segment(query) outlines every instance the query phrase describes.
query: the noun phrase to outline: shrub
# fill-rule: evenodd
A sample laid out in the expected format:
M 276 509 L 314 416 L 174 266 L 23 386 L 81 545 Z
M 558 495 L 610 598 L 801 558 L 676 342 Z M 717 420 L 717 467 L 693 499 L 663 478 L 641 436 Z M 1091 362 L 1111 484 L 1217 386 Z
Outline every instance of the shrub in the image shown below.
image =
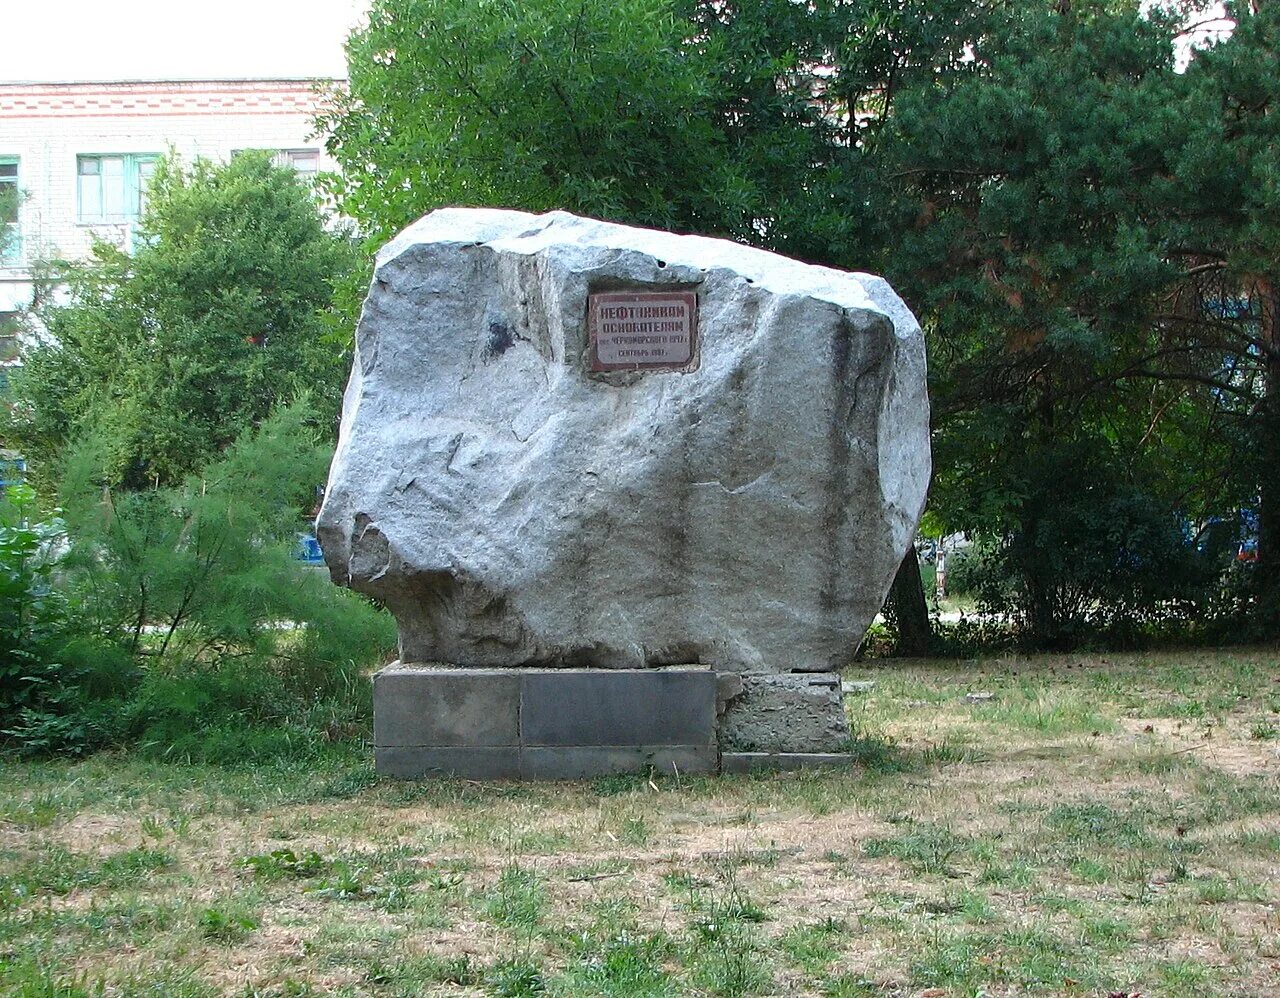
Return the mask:
M 59 666 L 51 661 L 49 653 L 61 629 L 65 612 L 64 600 L 50 585 L 51 561 L 48 551 L 60 534 L 57 524 L 33 522 L 34 496 L 28 488 L 15 486 L 0 507 L 0 720 L 10 722 L 17 711 L 37 707 L 46 701 Z
M 1044 459 L 1044 467 L 1028 469 L 1017 528 L 996 542 L 972 552 L 962 570 L 962 580 L 977 597 L 980 609 L 1008 618 L 1024 643 L 1037 648 L 1070 648 L 1091 640 L 1113 646 L 1133 645 L 1169 619 L 1184 617 L 1217 588 L 1218 567 L 1212 552 L 1200 552 L 1186 540 L 1179 521 L 1166 505 L 1124 476 L 1106 460 L 1076 447 L 1064 446 Z
M 67 529 L 10 526 L 2 536 L 5 600 L 3 672 L 0 676 L 0 706 L 8 739 L 24 752 L 81 752 L 109 743 L 130 743 L 159 758 L 225 763 L 311 755 L 325 742 L 363 734 L 371 713 L 371 690 L 362 670 L 386 655 L 395 642 L 395 625 L 387 614 L 291 558 L 302 509 L 311 502 L 325 460 L 304 405 L 279 410 L 183 487 L 116 493 L 103 471 L 101 447 L 88 437 L 68 457 L 60 486 Z
M 32 490 L 18 485 L 0 503 L 0 737 L 29 752 L 85 752 L 112 740 L 116 730 L 114 707 L 137 677 L 131 661 L 116 645 L 74 634 L 76 621 L 67 597 L 55 585 L 56 554 L 66 543 L 60 519 L 39 520 Z

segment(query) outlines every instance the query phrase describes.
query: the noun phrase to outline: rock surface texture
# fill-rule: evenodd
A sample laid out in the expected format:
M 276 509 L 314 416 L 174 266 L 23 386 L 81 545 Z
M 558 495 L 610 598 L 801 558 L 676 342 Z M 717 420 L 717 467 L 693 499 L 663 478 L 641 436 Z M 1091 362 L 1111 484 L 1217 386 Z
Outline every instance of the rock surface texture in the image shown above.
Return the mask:
M 849 741 L 850 731 L 843 707 L 841 682 L 837 674 L 776 675 L 770 674 L 744 675 L 741 690 L 728 700 L 718 722 L 718 744 L 723 751 L 746 752 L 828 753 L 841 751 Z
M 539 216 L 501 210 L 443 209 L 423 218 L 382 249 L 360 323 L 355 358 L 318 533 L 333 579 L 385 602 L 400 624 L 401 660 L 475 666 L 638 668 L 693 662 L 742 673 L 832 670 L 846 664 L 880 606 L 921 514 L 930 470 L 924 346 L 919 324 L 881 278 L 815 267 L 725 241 L 625 227 L 557 213 Z M 694 292 L 697 334 L 689 362 L 679 370 L 592 372 L 587 323 L 588 295 L 656 291 Z

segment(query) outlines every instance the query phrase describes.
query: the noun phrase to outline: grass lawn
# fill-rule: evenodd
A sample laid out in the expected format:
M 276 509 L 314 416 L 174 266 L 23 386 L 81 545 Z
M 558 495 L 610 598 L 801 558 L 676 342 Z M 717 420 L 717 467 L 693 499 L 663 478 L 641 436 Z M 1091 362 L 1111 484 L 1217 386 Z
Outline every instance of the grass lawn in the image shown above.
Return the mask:
M 1020 659 L 852 668 L 846 678 L 876 681 L 872 691 L 846 698 L 863 763 L 851 772 L 692 779 L 661 775 L 545 785 L 378 781 L 364 750 L 345 746 L 312 763 L 241 770 L 151 763 L 105 754 L 81 762 L 9 763 L 0 767 L 0 994 L 29 995 L 746 995 L 1280 995 L 1280 656 L 1265 652 Z

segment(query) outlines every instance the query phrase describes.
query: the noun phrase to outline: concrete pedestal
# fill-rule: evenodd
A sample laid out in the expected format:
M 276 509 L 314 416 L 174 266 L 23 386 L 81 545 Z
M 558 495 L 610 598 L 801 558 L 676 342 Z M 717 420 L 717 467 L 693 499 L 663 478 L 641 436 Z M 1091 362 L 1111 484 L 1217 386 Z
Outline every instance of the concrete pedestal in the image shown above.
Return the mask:
M 393 664 L 374 676 L 375 763 L 379 773 L 396 777 L 451 776 L 478 779 L 569 779 L 624 772 L 709 773 L 719 769 L 716 735 L 716 673 L 705 667 L 640 670 L 597 670 L 469 669 Z
M 781 770 L 848 764 L 850 757 L 840 752 L 848 733 L 838 693 L 823 676 L 738 676 L 696 666 L 638 670 L 562 669 L 476 669 L 395 663 L 374 675 L 374 736 L 376 771 L 391 777 L 451 776 L 474 779 L 574 779 L 616 773 L 656 771 L 679 774 Z

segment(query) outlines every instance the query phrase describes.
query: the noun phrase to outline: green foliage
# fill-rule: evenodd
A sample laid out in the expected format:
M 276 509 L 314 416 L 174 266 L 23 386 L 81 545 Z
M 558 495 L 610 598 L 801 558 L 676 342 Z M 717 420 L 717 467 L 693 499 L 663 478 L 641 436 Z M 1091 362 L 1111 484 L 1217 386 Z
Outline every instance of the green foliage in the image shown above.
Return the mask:
M 246 857 L 243 861 L 244 865 L 253 871 L 255 877 L 268 880 L 280 880 L 288 877 L 305 879 L 319 875 L 326 867 L 325 861 L 314 850 L 299 857 L 290 849 L 279 849 L 267 854 L 262 854 Z
M 549 993 L 541 968 L 538 964 L 527 959 L 508 958 L 499 961 L 487 970 L 485 978 L 488 993 L 497 998 L 538 998 Z
M 1149 845 L 1151 841 L 1140 814 L 1118 812 L 1113 808 L 1104 804 L 1087 803 L 1083 804 L 1061 804 L 1054 807 L 1044 818 L 1046 825 L 1054 829 L 1070 840 L 1101 843 L 1134 849 Z
M 202 473 L 179 486 L 133 492 L 112 487 L 109 461 L 99 440 L 85 439 L 65 458 L 58 559 L 31 569 L 43 533 L 37 528 L 13 528 L 12 582 L 29 596 L 5 605 L 22 610 L 22 647 L 17 647 L 5 687 L 6 733 L 27 752 L 82 751 L 109 742 L 127 742 L 158 758 L 231 763 L 313 754 L 325 741 L 357 735 L 367 727 L 371 694 L 360 670 L 384 655 L 394 642 L 394 625 L 387 616 L 291 557 L 302 510 L 310 504 L 326 458 L 305 405 L 281 407 L 242 436 Z M 56 611 L 54 635 L 42 620 Z
M 57 846 L 41 853 L 34 859 L 0 876 L 0 906 L 18 903 L 22 898 L 44 894 L 65 895 L 75 890 L 93 887 L 119 888 L 137 885 L 174 866 L 174 857 L 161 849 L 135 848 L 101 858 L 93 855 L 75 854 Z
M 82 986 L 82 980 L 72 983 L 57 979 L 48 966 L 32 958 L 0 956 L 0 982 L 5 992 L 18 998 L 90 998 L 92 993 L 87 986 Z
M 349 85 L 332 93 L 331 110 L 320 118 L 343 174 L 331 180 L 337 202 L 378 244 L 431 208 L 457 203 L 541 210 L 566 209 L 617 221 L 727 235 L 774 246 L 806 233 L 804 220 L 823 217 L 814 204 L 827 196 L 822 165 L 827 156 L 818 140 L 828 121 L 805 88 L 794 44 L 817 56 L 841 30 L 824 3 L 814 18 L 792 4 L 769 2 L 726 8 L 677 0 L 538 0 L 532 3 L 429 0 L 378 0 L 349 42 Z M 800 28 L 810 21 L 823 24 L 819 35 L 807 39 Z M 800 253 L 820 245 L 808 238 Z
M 475 988 L 483 982 L 484 968 L 476 964 L 468 953 L 448 958 L 432 955 L 425 955 L 385 962 L 379 961 L 371 966 L 367 976 L 371 983 L 384 987 L 393 987 L 395 994 L 418 994 L 425 990 L 427 985 L 436 983 Z
M 1195 57 L 1187 74 L 1175 71 L 1176 16 L 1131 5 L 1075 4 L 1065 11 L 1037 5 L 1001 12 L 974 41 L 973 60 L 927 86 L 901 88 L 874 152 L 890 177 L 884 219 L 904 237 L 880 251 L 885 269 L 923 317 L 930 332 L 932 391 L 936 405 L 934 510 L 945 525 L 994 538 L 1000 550 L 984 586 L 991 607 L 1010 613 L 1032 644 L 1062 647 L 1089 640 L 1127 643 L 1183 613 L 1193 591 L 1200 607 L 1183 617 L 1185 631 L 1215 593 L 1222 564 L 1195 564 L 1173 530 L 1178 517 L 1194 523 L 1231 519 L 1262 496 L 1264 547 L 1268 521 L 1266 484 L 1277 429 L 1266 421 L 1270 391 L 1266 296 L 1254 276 L 1275 268 L 1248 238 L 1274 212 L 1264 207 L 1274 187 L 1260 139 L 1277 125 L 1263 110 L 1275 94 L 1274 74 L 1260 70 L 1273 59 L 1277 14 L 1239 11 L 1241 26 L 1230 39 Z
M 1108 465 L 1103 446 L 1053 445 L 1035 450 L 1012 484 L 1022 491 L 1016 505 L 1016 526 L 1001 543 L 974 556 L 964 574 L 982 609 L 1011 619 L 1030 643 L 1050 647 L 1072 647 L 1094 634 L 1103 635 L 1113 644 L 1131 645 L 1165 619 L 1198 611 L 1197 598 L 1212 587 L 1222 562 L 1190 543 L 1172 513 L 1139 484 L 1125 480 L 1116 468 Z
M 545 906 L 545 892 L 535 873 L 512 861 L 503 868 L 495 886 L 486 899 L 484 905 L 486 915 L 499 925 L 531 932 L 540 920 Z
M 1265 110 L 1278 94 L 1272 55 L 1280 24 L 1276 9 L 1238 10 L 1239 29 L 1179 73 L 1175 53 L 1181 15 L 1134 2 L 1045 5 L 836 2 L 631 0 L 621 8 L 601 3 L 380 0 L 349 44 L 350 84 L 323 118 L 344 173 L 333 193 L 377 243 L 433 206 L 462 203 L 573 210 L 621 221 L 720 234 L 826 264 L 885 272 L 921 317 L 930 341 L 936 472 L 930 517 L 936 531 L 965 529 L 996 543 L 983 591 L 1033 644 L 1064 646 L 1098 635 L 1130 642 L 1196 589 L 1202 606 L 1222 565 L 1194 564 L 1175 524 L 1231 517 L 1263 496 L 1265 536 L 1270 468 L 1280 467 L 1280 421 L 1263 402 L 1280 374 L 1264 308 L 1228 314 L 1230 300 L 1264 301 L 1275 287 L 1276 119 Z M 1257 603 L 1247 591 L 1235 609 Z
M 67 444 L 90 433 L 98 437 L 112 480 L 129 487 L 178 485 L 279 404 L 310 392 L 321 425 L 328 425 L 337 405 L 345 365 L 324 338 L 333 282 L 356 264 L 353 249 L 345 239 L 326 230 L 311 193 L 290 170 L 272 166 L 265 154 L 242 154 L 223 166 L 200 160 L 188 169 L 171 158 L 156 166 L 133 256 L 100 243 L 87 263 L 61 265 L 57 278 L 67 286 L 67 301 L 45 302 L 38 315 L 52 336 L 28 351 L 15 391 L 20 403 L 12 435 L 36 469 L 51 468 Z
M 279 756 L 304 755 L 314 750 L 322 735 L 293 720 L 299 704 L 276 675 L 259 663 L 229 663 L 217 669 L 199 667 L 176 674 L 159 668 L 151 669 L 134 698 L 123 710 L 127 734 L 144 754 L 173 761 L 229 763 L 261 761 Z
M 0 503 L 0 722 L 6 727 L 16 722 L 21 712 L 38 710 L 57 696 L 56 681 L 61 665 L 51 660 L 65 612 L 65 602 L 51 587 L 52 558 L 48 548 L 61 534 L 57 524 L 32 522 L 35 511 L 34 496 L 29 488 L 20 486 L 12 488 Z
M 312 754 L 326 741 L 359 735 L 368 725 L 370 691 L 360 671 L 389 649 L 395 630 L 389 618 L 291 557 L 325 471 L 343 364 L 325 337 L 334 281 L 356 266 L 350 242 L 327 231 L 312 195 L 289 170 L 274 168 L 265 155 L 243 155 L 226 165 L 163 163 L 156 169 L 133 257 L 100 245 L 89 262 L 60 269 L 69 291 L 66 302 L 44 302 L 37 315 L 52 334 L 27 354 L 8 428 L 31 462 L 43 492 L 60 503 L 57 543 L 24 524 L 5 527 L 5 584 L 26 595 L 4 604 L 16 610 L 0 688 L 0 727 L 12 745 L 26 752 L 84 751 L 108 743 L 131 744 L 154 757 L 230 763 Z
M 257 430 L 250 430 L 202 473 L 179 486 L 134 492 L 113 488 L 110 454 L 101 437 L 89 437 L 74 447 L 66 459 L 60 494 L 72 543 L 67 567 L 84 579 L 85 617 L 106 633 L 128 633 L 133 651 L 145 650 L 146 627 L 160 628 L 157 654 L 164 656 L 177 640 L 182 657 L 193 660 L 209 649 L 243 645 L 258 649 L 275 639 L 264 625 L 294 618 L 282 615 L 307 596 L 306 578 L 290 560 L 288 550 L 324 466 L 325 452 L 307 426 L 310 413 L 303 405 L 278 409 Z
M 663 964 L 674 956 L 672 941 L 662 934 L 644 934 L 625 929 L 601 933 L 602 925 L 594 931 L 585 931 L 571 940 L 577 962 L 569 966 L 563 979 L 557 982 L 559 993 L 608 996 L 612 998 L 666 998 L 680 993 Z
M 882 737 L 858 733 L 851 736 L 841 749 L 849 754 L 855 763 L 870 772 L 887 773 L 896 772 L 908 768 L 900 750 L 893 742 Z
M 130 657 L 113 640 L 90 638 L 76 632 L 77 625 L 66 593 L 58 589 L 55 572 L 59 552 L 66 543 L 65 524 L 56 518 L 40 521 L 34 494 L 28 486 L 17 486 L 0 501 L 0 742 L 11 741 L 34 753 L 53 751 L 80 753 L 114 740 L 119 725 L 113 712 L 136 681 L 138 673 Z
M 966 838 L 953 832 L 949 827 L 927 824 L 923 824 L 896 838 L 871 838 L 864 844 L 864 852 L 871 857 L 883 857 L 890 856 L 900 860 L 919 872 L 952 876 L 952 861 L 965 850 L 968 844 Z
M 239 943 L 250 933 L 259 927 L 259 921 L 251 915 L 240 911 L 231 911 L 212 907 L 204 910 L 199 919 L 201 933 L 205 938 L 228 945 Z
M 370 892 L 365 880 L 367 871 L 350 863 L 337 859 L 330 866 L 329 875 L 306 889 L 308 893 L 329 900 L 352 900 L 366 896 Z

